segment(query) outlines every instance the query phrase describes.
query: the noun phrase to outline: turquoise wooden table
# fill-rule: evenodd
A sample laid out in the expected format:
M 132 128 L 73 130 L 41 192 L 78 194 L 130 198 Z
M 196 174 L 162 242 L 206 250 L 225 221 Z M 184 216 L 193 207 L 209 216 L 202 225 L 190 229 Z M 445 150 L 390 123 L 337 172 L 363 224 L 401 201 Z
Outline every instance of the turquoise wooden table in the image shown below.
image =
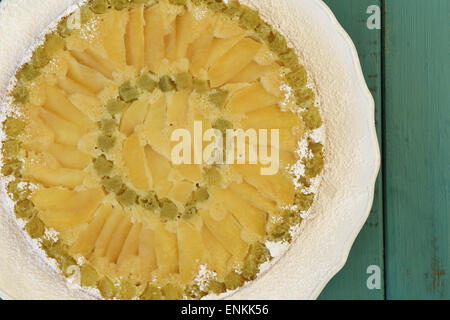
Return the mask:
M 353 40 L 357 48 L 367 83 L 376 101 L 376 123 L 383 156 L 383 164 L 377 183 L 374 204 L 369 218 L 353 247 L 346 265 L 332 280 L 321 294 L 320 299 L 449 299 L 450 248 L 449 237 L 450 128 L 450 0 L 325 0 Z
M 450 0 L 325 0 L 353 40 L 357 48 L 366 80 L 376 102 L 376 123 L 383 156 L 382 168 L 377 182 L 374 204 L 369 218 L 353 247 L 346 265 L 334 278 L 321 294 L 320 299 L 450 299 L 449 284 L 450 263 L 449 259 L 450 169 Z M 380 11 L 381 23 L 377 29 L 377 7 Z

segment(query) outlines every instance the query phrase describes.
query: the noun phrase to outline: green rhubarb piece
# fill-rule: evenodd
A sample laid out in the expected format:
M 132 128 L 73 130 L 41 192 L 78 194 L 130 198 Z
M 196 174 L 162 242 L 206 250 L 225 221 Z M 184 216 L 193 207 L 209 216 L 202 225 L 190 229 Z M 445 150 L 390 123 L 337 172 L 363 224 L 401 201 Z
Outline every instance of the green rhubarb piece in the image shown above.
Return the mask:
M 117 127 L 117 123 L 115 119 L 102 119 L 100 123 L 100 127 L 104 133 L 105 135 L 109 135 L 110 136 L 116 131 Z
M 228 120 L 221 118 L 217 120 L 216 120 L 214 124 L 213 123 L 213 128 L 221 131 L 224 136 L 226 134 L 226 130 L 231 129 L 233 129 L 233 123 Z
M 253 280 L 254 280 L 259 272 L 259 266 L 257 262 L 253 260 L 246 260 L 242 268 L 242 275 L 244 279 L 248 281 Z
M 195 284 L 191 285 L 186 288 L 186 295 L 191 298 L 194 299 L 198 300 L 207 295 L 208 293 L 202 290 L 199 285 Z
M 308 144 L 308 148 L 312 153 L 314 155 L 320 155 L 323 151 L 323 145 L 322 143 L 310 141 Z
M 249 256 L 259 264 L 261 264 L 267 261 L 271 258 L 271 255 L 269 250 L 263 243 L 257 242 L 253 244 L 252 244 L 249 251 Z
M 60 240 L 55 241 L 44 239 L 42 242 L 42 246 L 45 251 L 49 257 L 54 259 L 58 259 L 65 254 L 66 250 L 66 249 L 62 241 Z
M 87 23 L 94 17 L 94 13 L 90 10 L 90 8 L 86 6 L 82 6 L 80 9 L 80 21 L 82 24 L 86 24 Z
M 205 201 L 209 199 L 209 195 L 208 190 L 206 187 L 202 187 L 194 191 L 193 198 L 194 201 L 201 202 Z
M 6 135 L 10 137 L 17 137 L 23 131 L 25 127 L 25 123 L 21 120 L 15 118 L 9 117 L 7 117 L 3 124 Z
M 233 18 L 240 17 L 243 13 L 244 9 L 243 8 L 238 2 L 232 1 L 230 2 L 229 2 L 227 6 L 224 10 L 224 13 L 229 16 Z
M 299 66 L 298 68 L 293 71 L 292 71 L 286 75 L 286 79 L 290 86 L 294 88 L 295 89 L 302 89 L 307 83 L 307 73 L 304 67 Z
M 17 159 L 6 159 L 2 167 L 2 174 L 6 176 L 13 175 L 17 177 L 20 176 L 20 172 L 22 168 L 22 164 L 23 165 L 21 161 Z
M 40 72 L 39 70 L 35 68 L 35 66 L 31 63 L 26 63 L 24 65 L 19 73 L 20 75 L 20 79 L 24 80 L 25 81 L 30 81 L 39 76 Z
M 260 21 L 259 13 L 258 12 L 247 7 L 245 7 L 242 14 L 239 19 L 239 22 L 241 26 L 251 30 L 254 30 L 259 25 Z
M 99 147 L 102 151 L 106 152 L 113 148 L 116 142 L 116 138 L 111 136 L 106 135 L 102 135 L 98 137 L 97 143 Z
M 67 23 L 67 19 L 65 19 L 59 23 L 57 29 L 58 32 L 61 37 L 65 38 L 69 37 L 72 33 L 72 31 L 69 27 Z
M 264 40 L 268 42 L 270 41 L 272 33 L 272 29 L 269 25 L 262 21 L 261 20 L 259 24 L 256 28 L 256 32 L 259 37 Z
M 28 222 L 25 227 L 26 232 L 33 238 L 39 238 L 43 236 L 45 231 L 45 226 L 41 219 L 35 215 Z
M 98 281 L 99 280 L 99 276 L 97 272 L 94 268 L 89 265 L 82 265 L 80 269 L 80 282 L 81 286 L 90 287 L 94 287 Z
M 2 143 L 2 149 L 3 157 L 6 158 L 10 159 L 17 156 L 19 152 L 20 148 L 20 142 L 17 140 L 7 140 Z
M 280 61 L 283 65 L 284 66 L 291 69 L 291 70 L 298 69 L 299 67 L 298 57 L 294 49 L 293 48 L 289 48 L 286 52 L 279 55 Z
M 161 290 L 157 287 L 153 285 L 149 284 L 148 284 L 143 292 L 140 297 L 141 300 L 162 300 L 163 297 L 162 294 Z
M 65 44 L 65 42 L 64 38 L 57 33 L 55 32 L 54 32 L 47 35 L 46 38 L 44 46 L 46 54 L 50 57 L 51 56 L 57 51 L 64 48 Z
M 153 92 L 155 90 L 158 85 L 158 83 L 152 79 L 149 73 L 147 71 L 140 76 L 138 77 L 136 81 L 136 85 L 140 88 L 145 90 L 149 92 Z
M 106 107 L 109 113 L 113 115 L 117 114 L 123 111 L 127 106 L 128 105 L 124 102 L 116 99 L 112 99 L 107 103 Z
M 122 10 L 129 7 L 130 4 L 129 0 L 110 0 L 110 2 L 113 8 L 117 10 Z
M 159 81 L 159 88 L 164 92 L 168 92 L 174 90 L 175 90 L 176 87 L 175 84 L 169 76 L 165 75 L 166 76 L 161 77 Z
M 244 284 L 244 280 L 243 276 L 234 271 L 233 271 L 229 273 L 228 273 L 224 280 L 226 288 L 229 290 L 234 290 L 240 287 Z
M 222 180 L 222 177 L 218 169 L 214 167 L 212 167 L 206 170 L 206 178 L 207 182 L 209 185 L 213 185 L 220 184 Z
M 183 290 L 178 286 L 174 284 L 170 283 L 169 283 L 162 288 L 162 292 L 166 300 L 181 300 L 183 297 Z
M 216 107 L 222 109 L 225 104 L 225 103 L 227 100 L 229 93 L 228 91 L 222 89 L 218 89 L 220 90 L 216 90 L 213 94 L 212 92 L 209 97 L 209 101 L 216 106 Z
M 126 187 L 121 191 L 121 193 L 117 195 L 117 199 L 121 205 L 126 206 L 131 206 L 137 203 L 138 199 L 138 197 L 137 193 L 133 190 Z
M 182 217 L 184 218 L 182 219 L 188 220 L 195 216 L 197 214 L 198 210 L 196 205 L 195 202 L 193 203 L 188 203 L 185 207 L 185 209 Z
M 302 222 L 302 218 L 301 215 L 298 211 L 294 210 L 284 210 L 282 214 L 287 224 L 291 225 L 289 226 L 294 226 L 298 225 Z
M 103 298 L 104 297 L 106 299 L 112 299 L 116 294 L 116 289 L 112 281 L 107 277 L 103 277 L 98 281 L 97 286 Z
M 303 176 L 302 176 L 298 178 L 299 185 L 300 183 L 303 187 L 308 188 L 312 185 L 311 184 L 310 180 Z
M 169 0 L 170 3 L 174 5 L 186 5 L 186 0 Z
M 314 198 L 314 194 L 305 194 L 298 192 L 295 196 L 295 204 L 301 212 L 302 211 L 307 211 L 311 206 L 313 202 Z
M 128 279 L 122 279 L 120 283 L 119 298 L 122 300 L 132 300 L 137 294 L 137 289 L 135 283 Z
M 183 72 L 178 74 L 177 74 L 175 78 L 175 82 L 178 89 L 186 89 L 191 88 L 193 84 L 193 80 L 191 75 L 187 72 Z
M 313 130 L 318 128 L 322 126 L 322 119 L 320 113 L 319 108 L 314 106 L 310 106 L 306 111 L 302 112 L 302 118 L 305 124 L 309 129 Z
M 28 101 L 29 95 L 28 89 L 22 84 L 18 84 L 15 88 L 12 93 L 14 100 L 17 103 L 25 103 Z
M 139 93 L 138 89 L 134 86 L 132 85 L 130 81 L 128 81 L 124 83 L 119 87 L 119 94 L 121 99 L 126 102 L 131 102 L 138 99 L 139 97 Z
M 197 93 L 202 94 L 203 94 L 209 91 L 210 89 L 208 83 L 208 81 L 199 79 L 194 79 L 193 83 L 194 89 Z
M 105 156 L 103 155 L 101 155 L 101 156 L 95 159 L 94 162 L 94 168 L 99 176 L 107 176 L 112 170 L 114 165 L 112 161 L 107 160 Z
M 70 276 L 68 269 L 69 267 L 77 264 L 74 258 L 67 253 L 66 248 L 63 243 L 59 240 L 55 242 L 51 240 L 44 239 L 42 242 L 42 247 L 46 252 L 49 257 L 55 259 L 59 265 L 62 271 L 68 276 Z
M 50 62 L 50 58 L 47 54 L 46 48 L 42 45 L 35 50 L 35 51 L 31 60 L 31 62 L 36 69 L 42 68 L 43 67 L 48 64 L 49 60 Z
M 265 245 L 259 242 L 256 242 L 250 246 L 250 250 L 242 269 L 242 276 L 247 280 L 254 280 L 259 272 L 259 266 L 263 263 L 271 259 L 270 251 L 268 249 Z
M 102 178 L 102 183 L 104 188 L 107 193 L 118 193 L 122 190 L 123 184 L 122 180 L 119 176 L 111 177 L 106 177 L 106 176 Z
M 305 87 L 295 90 L 294 95 L 295 95 L 297 104 L 301 107 L 308 107 L 314 103 L 315 96 L 313 90 Z
M 159 203 L 158 198 L 155 192 L 150 192 L 144 197 L 140 197 L 139 200 L 139 204 L 145 209 L 151 211 L 156 209 L 159 207 Z
M 75 259 L 66 253 L 57 259 L 58 265 L 59 263 L 60 268 L 66 276 L 70 276 L 71 275 L 68 270 L 70 266 L 78 265 L 77 264 L 75 260 Z
M 305 159 L 301 162 L 304 164 L 305 168 L 305 175 L 309 178 L 313 178 L 319 175 L 323 169 L 324 165 L 324 160 L 322 155 L 318 154 L 313 156 L 314 157 L 307 159 Z
M 91 11 L 97 14 L 102 14 L 106 12 L 108 8 L 108 4 L 106 0 L 93 0 L 90 4 L 89 8 L 90 8 Z
M 17 202 L 15 206 L 15 213 L 18 218 L 27 219 L 31 218 L 34 212 L 34 205 L 30 200 L 26 199 Z
M 290 242 L 292 239 L 290 232 L 291 227 L 289 223 L 285 221 L 281 221 L 283 222 L 277 222 L 277 223 L 270 226 L 269 231 L 269 236 L 270 240 L 279 241 L 286 241 Z
M 216 294 L 220 294 L 226 291 L 227 288 L 226 287 L 225 283 L 215 280 L 210 280 L 208 284 L 208 291 L 209 291 Z
M 272 31 L 267 40 L 268 40 L 268 45 L 270 49 L 274 52 L 278 54 L 281 54 L 287 51 L 287 43 L 285 38 L 282 34 L 275 30 L 272 30 Z
M 209 9 L 214 12 L 217 12 L 222 11 L 226 9 L 226 5 L 220 0 L 206 0 L 206 4 Z
M 176 205 L 171 200 L 167 199 L 163 199 L 160 204 L 161 206 L 161 210 L 160 215 L 162 219 L 167 220 L 172 220 L 176 218 L 178 214 L 178 209 Z
M 9 182 L 6 188 L 8 192 L 12 199 L 16 201 L 26 199 L 28 198 L 31 192 L 31 188 L 27 185 L 26 184 L 24 188 L 24 182 L 19 179 L 16 179 Z

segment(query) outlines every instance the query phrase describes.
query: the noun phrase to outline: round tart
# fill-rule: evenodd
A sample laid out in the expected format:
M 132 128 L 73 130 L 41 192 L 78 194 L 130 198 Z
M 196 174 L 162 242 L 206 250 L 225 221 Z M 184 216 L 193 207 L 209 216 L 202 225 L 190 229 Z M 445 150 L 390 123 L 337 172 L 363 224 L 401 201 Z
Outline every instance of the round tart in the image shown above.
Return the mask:
M 10 105 L 3 127 L 6 137 L 2 144 L 3 165 L 2 173 L 8 181 L 7 190 L 15 205 L 16 217 L 26 222 L 24 229 L 57 264 L 64 275 L 78 281 L 80 286 L 95 288 L 105 299 L 196 299 L 237 289 L 256 278 L 273 257 L 270 249 L 276 244 L 290 242 L 296 229 L 311 206 L 324 162 L 322 143 L 315 138 L 322 124 L 313 89 L 308 84 L 307 74 L 294 49 L 290 48 L 282 34 L 262 20 L 257 12 L 235 1 L 197 0 L 92 0 L 60 21 L 56 29 L 48 33 L 27 62 L 18 71 L 9 97 Z M 200 143 L 183 144 L 178 152 L 180 132 L 191 137 L 200 137 Z M 245 132 L 243 143 L 228 138 L 230 132 Z M 215 134 L 207 139 L 204 135 L 207 131 Z M 183 161 L 173 158 L 179 153 Z

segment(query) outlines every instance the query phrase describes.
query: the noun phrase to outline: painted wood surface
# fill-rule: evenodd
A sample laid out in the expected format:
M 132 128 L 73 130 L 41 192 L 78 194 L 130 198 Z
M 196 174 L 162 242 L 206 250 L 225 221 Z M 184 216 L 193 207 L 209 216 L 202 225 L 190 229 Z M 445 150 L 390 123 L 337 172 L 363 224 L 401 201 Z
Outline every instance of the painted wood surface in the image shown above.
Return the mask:
M 364 7 L 378 1 L 327 0 L 329 6 L 352 37 L 358 49 L 366 79 L 377 103 L 377 127 L 383 153 L 382 188 L 379 181 L 371 216 L 352 249 L 347 265 L 329 284 L 321 295 L 323 299 L 372 298 L 403 299 L 449 299 L 450 245 L 449 235 L 450 131 L 450 0 L 381 0 L 383 23 L 380 51 L 374 52 L 373 47 L 362 45 L 374 37 L 364 27 L 366 17 Z M 361 289 L 361 279 L 367 276 L 362 268 L 368 259 L 375 259 L 377 248 L 380 256 L 384 258 L 384 288 L 379 295 L 370 294 Z M 381 71 L 381 89 L 374 86 L 374 70 Z M 381 70 L 375 62 L 381 60 Z M 378 233 L 372 231 L 376 224 Z M 369 58 L 372 54 L 378 57 Z
M 377 182 L 374 204 L 369 218 L 353 247 L 346 265 L 326 287 L 320 299 L 449 299 L 450 247 L 449 229 L 450 163 L 450 0 L 325 0 L 353 40 L 357 48 L 366 80 L 376 102 L 376 123 L 383 154 L 383 169 Z M 383 10 L 384 24 L 381 30 L 369 30 L 366 25 L 368 17 L 367 8 L 372 5 L 378 5 Z M 380 266 L 383 280 L 381 289 L 368 290 L 366 283 L 368 278 L 367 269 L 371 266 Z
M 377 181 L 374 204 L 367 222 L 358 237 L 350 253 L 349 258 L 344 269 L 333 278 L 321 295 L 320 299 L 384 299 L 384 262 L 383 225 L 382 180 L 380 174 Z M 381 30 L 377 29 L 370 30 L 367 26 L 367 20 L 370 16 L 367 12 L 367 8 L 372 5 L 380 6 L 380 1 L 368 0 L 325 0 L 327 4 L 333 12 L 338 20 L 350 36 L 356 46 L 366 81 L 376 103 L 376 123 L 379 141 L 381 141 L 382 125 L 381 111 L 382 103 L 381 95 L 382 91 L 381 54 L 382 45 L 381 40 Z M 381 287 L 372 289 L 367 288 L 367 280 L 370 275 L 366 271 L 371 265 L 380 268 Z
M 384 120 L 385 190 L 386 248 L 386 295 L 388 299 L 435 299 L 450 298 L 449 287 L 450 263 L 449 259 L 450 199 L 449 187 L 450 179 L 450 1 L 446 0 L 423 1 L 419 0 L 389 0 L 385 6 L 385 79 Z

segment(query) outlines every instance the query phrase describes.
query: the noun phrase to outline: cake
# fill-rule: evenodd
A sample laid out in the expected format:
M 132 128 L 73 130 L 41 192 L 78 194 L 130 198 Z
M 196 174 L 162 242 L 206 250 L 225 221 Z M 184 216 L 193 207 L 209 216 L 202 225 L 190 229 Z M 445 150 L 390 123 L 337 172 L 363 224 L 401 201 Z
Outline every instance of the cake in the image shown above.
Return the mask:
M 262 265 L 271 262 L 270 243 L 287 243 L 313 203 L 315 195 L 311 186 L 316 183 L 324 165 L 323 145 L 313 134 L 322 127 L 320 112 L 305 69 L 283 35 L 263 20 L 258 12 L 235 1 L 197 0 L 93 0 L 85 3 L 77 10 L 59 21 L 57 27 L 47 33 L 29 59 L 17 72 L 9 96 L 10 107 L 3 122 L 2 171 L 9 195 L 14 202 L 17 219 L 25 222 L 24 229 L 67 278 L 77 276 L 80 287 L 96 289 L 104 299 L 198 299 L 213 294 L 219 295 L 237 289 L 258 277 Z M 207 143 L 182 149 L 185 162 L 174 161 L 174 150 L 179 144 L 172 138 L 181 132 L 195 137 L 200 123 L 202 132 L 221 133 L 222 140 L 212 146 L 224 148 L 220 154 L 215 147 L 207 158 Z M 268 150 L 274 161 L 239 161 L 240 157 L 248 160 L 252 150 Z M 230 145 L 226 134 L 235 130 L 248 133 L 240 150 L 239 143 Z M 261 140 L 261 133 L 276 130 L 277 135 Z M 259 138 L 251 140 L 250 129 L 260 134 Z M 268 173 L 269 167 L 275 163 L 277 170 Z M 228 152 L 238 158 L 228 162 Z

